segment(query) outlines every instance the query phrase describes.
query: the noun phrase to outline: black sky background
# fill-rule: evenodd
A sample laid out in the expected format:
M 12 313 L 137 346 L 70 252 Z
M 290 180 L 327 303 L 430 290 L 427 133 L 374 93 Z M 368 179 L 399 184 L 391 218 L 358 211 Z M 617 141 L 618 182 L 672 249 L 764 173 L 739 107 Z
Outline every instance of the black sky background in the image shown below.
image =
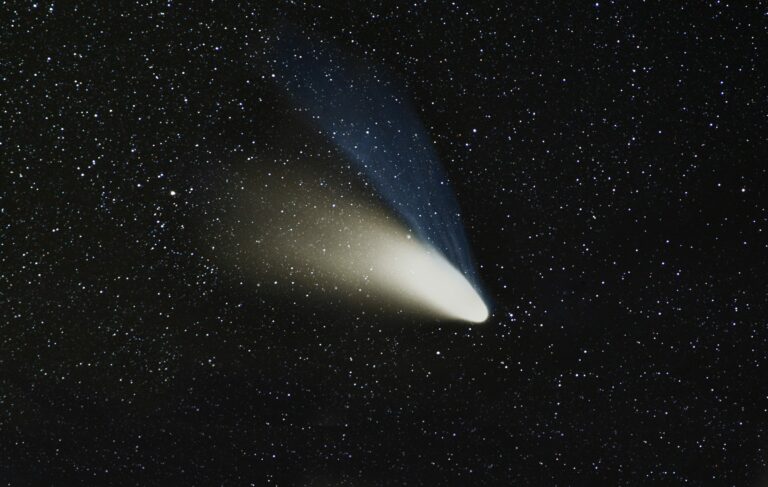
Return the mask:
M 768 330 L 766 294 L 768 202 L 766 191 L 766 4 L 600 3 L 490 2 L 482 6 L 447 2 L 302 5 L 298 2 L 216 5 L 148 3 L 130 7 L 19 3 L 0 7 L 0 432 L 0 479 L 11 485 L 758 485 L 766 473 Z M 361 62 L 383 66 L 402 82 L 431 137 L 456 190 L 475 257 L 495 307 L 489 323 L 479 326 L 432 322 L 351 306 L 343 299 L 308 300 L 300 293 L 259 283 L 216 257 L 226 245 L 239 188 L 253 176 L 253 166 L 266 157 L 299 166 L 307 154 L 338 171 L 336 181 L 355 178 L 338 151 L 303 122 L 272 80 L 272 42 L 287 25 L 314 41 L 333 42 Z

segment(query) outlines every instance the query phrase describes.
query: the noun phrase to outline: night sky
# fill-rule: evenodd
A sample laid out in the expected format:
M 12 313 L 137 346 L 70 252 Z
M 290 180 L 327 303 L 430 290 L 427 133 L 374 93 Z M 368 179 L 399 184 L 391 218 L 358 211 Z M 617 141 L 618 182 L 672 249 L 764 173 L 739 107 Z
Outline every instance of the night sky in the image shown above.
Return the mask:
M 143 2 L 138 6 L 13 2 L 0 6 L 0 481 L 9 486 L 66 485 L 517 485 L 521 486 L 676 485 L 760 486 L 768 480 L 768 181 L 766 171 L 768 6 L 761 2 L 601 2 L 403 2 L 210 4 Z M 277 190 L 299 181 L 342 192 L 366 185 L 343 152 L 302 116 L 280 85 L 277 46 L 286 32 L 310 46 L 332 46 L 360 65 L 387 71 L 418 115 L 451 184 L 492 315 L 484 324 L 472 325 L 417 315 L 379 303 L 369 293 L 331 293 L 304 280 L 261 278 L 245 261 L 271 266 L 273 258 L 233 237 L 250 223 L 242 196 L 271 177 Z M 306 178 L 308 164 L 323 177 Z

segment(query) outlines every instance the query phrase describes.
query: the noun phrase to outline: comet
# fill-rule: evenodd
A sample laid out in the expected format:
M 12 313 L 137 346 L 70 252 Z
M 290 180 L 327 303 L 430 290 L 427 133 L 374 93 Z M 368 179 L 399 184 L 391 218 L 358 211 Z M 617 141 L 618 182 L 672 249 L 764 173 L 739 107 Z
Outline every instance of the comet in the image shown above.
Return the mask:
M 384 301 L 400 310 L 471 323 L 486 322 L 490 312 L 480 292 L 480 282 L 465 232 L 459 206 L 448 177 L 415 110 L 397 90 L 391 78 L 372 65 L 355 63 L 328 43 L 313 45 L 286 29 L 277 36 L 271 77 L 296 108 L 297 117 L 319 130 L 338 150 L 339 167 L 352 165 L 358 171 L 337 184 L 314 185 L 311 181 L 325 181 L 329 175 L 319 177 L 307 169 L 318 165 L 293 156 L 291 167 L 276 167 L 251 178 L 256 184 L 244 197 L 245 212 L 232 227 L 242 232 L 236 254 L 252 262 L 255 275 L 267 275 L 274 283 L 284 280 L 309 290 L 306 295 L 332 293 L 351 300 L 369 299 L 381 307 Z M 373 189 L 375 200 L 338 192 L 350 183 L 350 176 Z M 255 222 L 251 229 L 243 232 L 247 219 Z M 262 156 L 259 167 L 271 164 Z

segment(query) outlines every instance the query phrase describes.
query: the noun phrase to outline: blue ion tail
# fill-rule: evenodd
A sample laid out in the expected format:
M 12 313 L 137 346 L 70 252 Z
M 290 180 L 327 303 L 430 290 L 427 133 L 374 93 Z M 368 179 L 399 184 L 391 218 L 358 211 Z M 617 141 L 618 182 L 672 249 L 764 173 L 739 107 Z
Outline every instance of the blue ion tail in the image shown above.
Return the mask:
M 339 51 L 323 43 L 321 48 L 311 46 L 307 40 L 291 34 L 282 34 L 277 46 L 275 71 L 278 83 L 287 91 L 295 105 L 311 119 L 358 168 L 383 199 L 423 242 L 437 250 L 456 268 L 479 294 L 480 282 L 465 232 L 456 198 L 429 138 L 417 115 L 409 103 L 399 96 L 388 78 L 371 67 L 354 66 Z

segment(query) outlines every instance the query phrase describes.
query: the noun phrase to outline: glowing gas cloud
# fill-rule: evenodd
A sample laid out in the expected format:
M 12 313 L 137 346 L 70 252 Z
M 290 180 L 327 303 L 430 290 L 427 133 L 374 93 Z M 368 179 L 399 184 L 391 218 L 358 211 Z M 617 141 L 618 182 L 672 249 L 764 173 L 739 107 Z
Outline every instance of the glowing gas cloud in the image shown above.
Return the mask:
M 462 272 L 457 269 L 437 250 L 422 240 L 372 200 L 340 189 L 343 185 L 317 183 L 327 179 L 311 174 L 297 176 L 294 168 L 289 178 L 281 175 L 279 170 L 271 169 L 253 178 L 257 183 L 243 191 L 234 238 L 237 251 L 224 253 L 238 257 L 238 265 L 246 267 L 249 275 L 264 282 L 301 287 L 300 292 L 324 299 L 329 295 L 355 301 L 365 300 L 378 309 L 389 308 L 436 317 L 478 323 L 485 321 L 489 315 L 486 304 Z

